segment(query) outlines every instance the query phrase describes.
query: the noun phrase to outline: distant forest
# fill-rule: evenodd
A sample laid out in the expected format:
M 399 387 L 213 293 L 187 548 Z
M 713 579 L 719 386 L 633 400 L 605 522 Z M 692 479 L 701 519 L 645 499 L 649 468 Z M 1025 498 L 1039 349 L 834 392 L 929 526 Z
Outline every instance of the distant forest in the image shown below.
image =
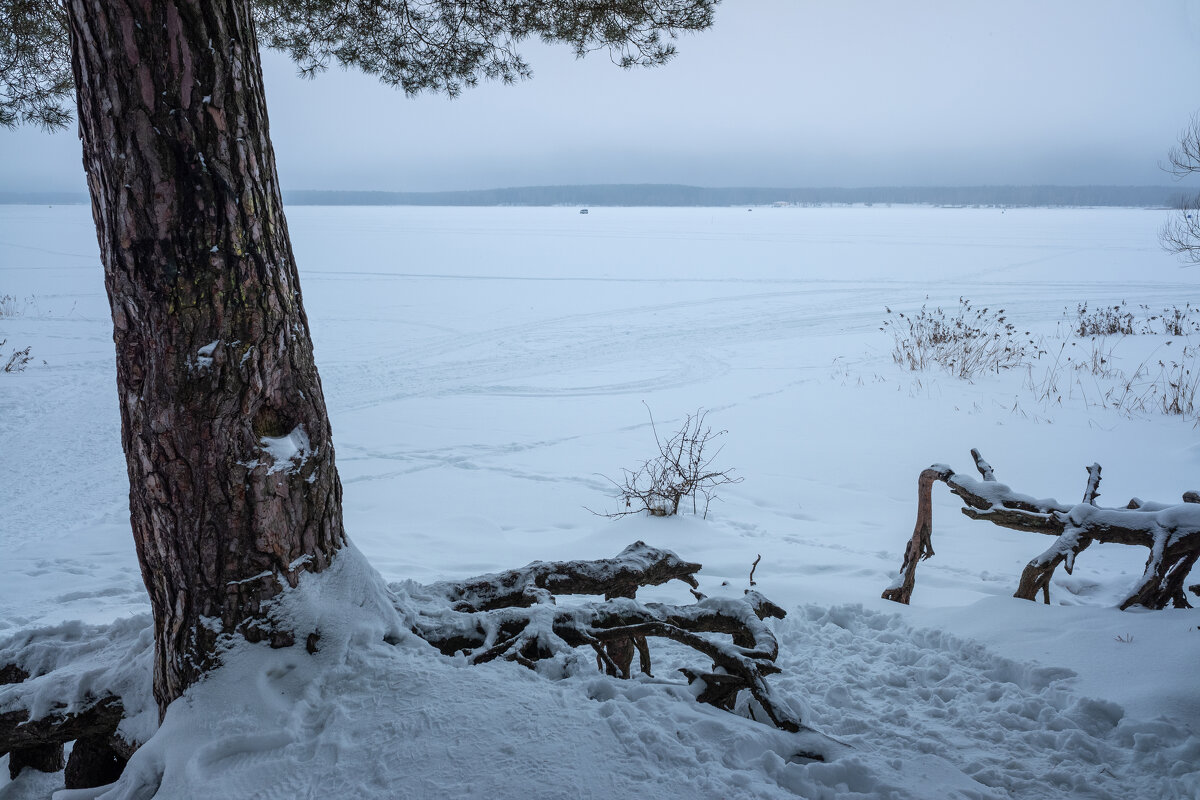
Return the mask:
M 677 206 L 720 207 L 782 204 L 809 206 L 848 204 L 918 204 L 948 206 L 1082 206 L 1177 207 L 1185 194 L 1179 187 L 1159 186 L 1012 186 L 823 188 L 711 188 L 681 185 L 653 184 L 616 184 L 608 185 L 546 186 L 448 192 L 368 192 L 296 191 L 284 192 L 285 203 L 304 205 L 529 206 Z
M 665 184 L 612 184 L 608 185 L 546 186 L 446 192 L 405 192 L 294 190 L 282 193 L 286 205 L 524 206 L 681 206 L 710 207 L 787 205 L 814 206 L 849 204 L 917 204 L 943 206 L 988 206 L 1011 207 L 1046 206 L 1105 206 L 1175 208 L 1192 195 L 1174 186 L 1011 186 L 819 188 L 713 188 Z M 0 204 L 62 204 L 90 202 L 85 194 L 0 192 Z

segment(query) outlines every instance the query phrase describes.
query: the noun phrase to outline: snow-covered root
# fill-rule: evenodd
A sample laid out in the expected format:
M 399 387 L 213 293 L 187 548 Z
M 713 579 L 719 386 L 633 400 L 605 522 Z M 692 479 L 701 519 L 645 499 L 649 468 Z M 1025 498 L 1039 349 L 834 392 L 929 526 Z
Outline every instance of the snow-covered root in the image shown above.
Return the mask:
M 482 575 L 463 581 L 431 584 L 426 588 L 429 594 L 442 594 L 458 611 L 488 611 L 504 607 L 527 606 L 539 601 L 540 593 L 554 594 L 583 594 L 613 596 L 632 596 L 639 587 L 659 585 L 677 579 L 694 588 L 698 586 L 694 576 L 701 568 L 701 564 L 683 561 L 672 552 L 637 542 L 625 548 L 616 558 L 587 561 L 553 562 L 534 562 L 520 569 Z
M 9 753 L 9 774 L 13 779 L 26 766 L 49 772 L 63 769 L 64 743 L 75 742 L 66 765 L 66 781 L 69 788 L 98 785 L 116 780 L 129 757 L 155 730 L 157 715 L 151 693 L 151 662 L 152 632 L 149 615 L 140 615 L 105 625 L 87 625 L 77 622 L 19 632 L 0 642 L 0 755 Z
M 1094 541 L 1144 546 L 1150 551 L 1143 576 L 1119 607 L 1138 605 L 1159 610 L 1171 603 L 1180 608 L 1190 607 L 1183 590 L 1187 576 L 1200 557 L 1200 495 L 1188 491 L 1180 504 L 1149 503 L 1133 498 L 1125 508 L 1103 508 L 1096 505 L 1101 469 L 1097 463 L 1086 468 L 1089 476 L 1082 503 L 1074 505 L 1024 495 L 997 481 L 992 468 L 974 448 L 971 452 L 982 480 L 959 474 L 944 464 L 936 464 L 921 472 L 918 483 L 918 510 L 916 524 L 897 577 L 881 596 L 907 605 L 913 591 L 917 563 L 934 555 L 932 547 L 932 486 L 937 480 L 947 484 L 963 501 L 962 514 L 1008 528 L 1057 536 L 1054 544 L 1027 564 L 1014 597 L 1035 600 L 1039 591 L 1049 604 L 1049 581 L 1060 563 L 1070 575 L 1077 555 Z
M 94 787 L 120 779 L 111 797 L 153 795 L 191 753 L 176 740 L 210 734 L 219 740 L 219 729 L 183 733 L 174 717 L 196 715 L 195 705 L 230 672 L 251 670 L 255 685 L 230 688 L 248 708 L 263 704 L 266 713 L 294 717 L 290 704 L 327 671 L 337 675 L 356 662 L 398 649 L 429 659 L 432 644 L 447 654 L 470 649 L 469 663 L 482 664 L 499 659 L 516 661 L 553 676 L 596 674 L 596 668 L 576 655 L 576 648 L 591 648 L 611 674 L 629 678 L 631 664 L 615 659 L 621 643 L 634 641 L 643 655 L 643 673 L 651 673 L 646 637 L 662 637 L 703 653 L 714 664 L 711 672 L 684 671 L 696 686 L 688 695 L 795 733 L 801 730 L 800 717 L 791 705 L 774 699 L 764 677 L 777 672 L 778 643 L 764 618 L 785 616 L 783 610 L 754 591 L 737 598 L 702 598 L 689 607 L 637 602 L 636 588 L 678 579 L 694 587 L 698 565 L 638 541 L 613 559 L 532 564 L 525 568 L 455 583 L 389 588 L 355 548 L 348 546 L 326 571 L 284 592 L 268 613 L 305 644 L 274 650 L 238 639 L 227 641 L 219 657 L 223 666 L 170 707 L 164 722 L 176 732 L 154 737 L 157 715 L 151 687 L 153 628 L 147 614 L 102 626 L 73 623 L 19 633 L 0 642 L 0 753 L 8 753 L 13 778 L 26 766 L 49 772 L 63 769 L 63 744 L 75 741 L 65 780 L 69 789 Z M 554 594 L 599 594 L 609 599 L 567 607 L 556 606 Z M 288 735 L 266 749 L 297 743 L 301 737 Z M 742 688 L 750 699 L 735 703 Z
M 782 618 L 786 612 L 756 592 L 748 591 L 743 598 L 706 598 L 698 594 L 696 604 L 684 606 L 637 602 L 634 597 L 638 588 L 678 579 L 694 587 L 699 564 L 686 562 L 671 552 L 635 542 L 614 558 L 595 561 L 536 562 L 518 570 L 487 575 L 461 582 L 407 588 L 409 599 L 418 601 L 413 631 L 447 655 L 463 652 L 473 664 L 504 658 L 544 672 L 539 662 L 553 662 L 560 673 L 582 668 L 574 650 L 589 646 L 609 675 L 630 678 L 634 649 L 639 653 L 642 673 L 652 674 L 647 636 L 676 641 L 707 656 L 714 668 L 706 672 L 686 671 L 689 682 L 700 681 L 699 700 L 732 710 L 739 690 L 747 689 L 772 725 L 795 733 L 801 726 L 801 719 L 774 699 L 764 677 L 779 672 L 773 663 L 779 653 L 775 636 L 762 620 L 768 617 Z M 554 594 L 604 595 L 605 601 L 564 607 L 555 604 Z M 714 632 L 731 638 L 705 636 Z

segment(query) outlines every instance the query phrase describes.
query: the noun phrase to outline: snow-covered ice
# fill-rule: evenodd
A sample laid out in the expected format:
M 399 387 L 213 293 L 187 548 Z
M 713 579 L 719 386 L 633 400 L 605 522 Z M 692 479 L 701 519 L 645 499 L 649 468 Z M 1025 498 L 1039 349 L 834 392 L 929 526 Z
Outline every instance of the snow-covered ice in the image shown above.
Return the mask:
M 1014 490 L 1074 505 L 1085 489 L 1087 464 L 1102 463 L 1101 504 L 1119 506 L 1132 496 L 1171 503 L 1199 484 L 1200 446 L 1191 421 L 1103 408 L 1083 382 L 1057 402 L 1040 401 L 1023 385 L 1042 376 L 1010 372 L 965 382 L 937 373 L 903 373 L 891 361 L 883 308 L 953 307 L 963 295 L 979 306 L 1003 307 L 1021 327 L 1053 338 L 1063 309 L 1081 302 L 1195 306 L 1197 277 L 1157 249 L 1163 211 L 1123 209 L 603 209 L 293 208 L 288 212 L 343 480 L 346 526 L 357 548 L 287 598 L 289 612 L 322 621 L 318 656 L 246 646 L 229 653 L 226 668 L 172 707 L 165 725 L 131 762 L 124 791 L 163 775 L 163 797 L 541 797 L 1200 798 L 1200 611 L 1118 612 L 1114 606 L 1143 573 L 1144 549 L 1095 544 L 1052 583 L 1050 607 L 1011 598 L 1022 567 L 1052 540 L 965 519 L 945 486 L 934 486 L 934 558 L 922 564 L 910 608 L 883 601 L 913 527 L 918 472 L 936 461 L 967 472 L 976 446 Z M 89 208 L 0 206 L 0 294 L 37 298 L 22 315 L 0 320 L 0 338 L 33 349 L 26 372 L 0 377 L 0 638 L 41 626 L 74 648 L 95 648 L 97 660 L 39 698 L 119 675 L 133 698 L 149 610 L 128 528 L 127 479 L 121 447 L 110 321 Z M 784 672 L 769 681 L 820 735 L 798 736 L 698 704 L 667 668 L 631 682 L 586 674 L 555 681 L 507 663 L 468 668 L 407 635 L 367 562 L 398 590 L 552 559 L 609 557 L 639 538 L 702 564 L 702 592 L 741 594 L 757 554 L 756 588 L 790 612 L 775 625 Z M 644 400 L 664 431 L 701 405 L 727 434 L 720 462 L 744 477 L 700 518 L 603 520 L 584 509 L 611 506 L 605 478 L 650 456 L 653 443 Z M 63 779 L 27 771 L 9 784 L 0 758 L 0 798 L 46 797 Z M 1153 336 L 1114 342 L 1129 367 L 1182 346 Z M 291 467 L 308 446 L 294 435 L 262 444 L 276 466 Z M 683 585 L 642 590 L 645 600 L 690 602 Z M 822 747 L 827 763 L 793 757 Z

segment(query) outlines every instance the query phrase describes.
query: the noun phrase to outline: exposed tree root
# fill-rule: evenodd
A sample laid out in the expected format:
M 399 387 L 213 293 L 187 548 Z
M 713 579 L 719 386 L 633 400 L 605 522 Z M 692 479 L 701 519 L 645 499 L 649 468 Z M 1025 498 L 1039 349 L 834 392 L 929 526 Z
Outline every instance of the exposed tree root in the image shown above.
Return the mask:
M 118 775 L 134 749 L 116 735 L 116 730 L 125 712 L 119 699 L 109 694 L 98 698 L 89 698 L 77 711 L 69 711 L 64 707 L 56 708 L 32 720 L 28 711 L 23 710 L 0 713 L 0 754 L 9 753 L 9 777 L 14 779 L 24 767 L 53 772 L 64 768 L 63 752 L 65 743 L 75 741 L 76 745 L 66 766 L 69 774 L 66 788 L 86 788 L 111 782 Z M 101 753 L 108 768 L 98 762 Z
M 775 702 L 765 678 L 780 671 L 774 664 L 779 646 L 765 619 L 784 617 L 784 610 L 753 590 L 735 598 L 706 598 L 696 590 L 699 564 L 684 561 L 673 553 L 636 542 L 614 558 L 594 561 L 536 562 L 521 569 L 421 587 L 407 594 L 414 606 L 400 609 L 412 619 L 414 632 L 446 654 L 463 652 L 475 665 L 502 658 L 536 669 L 550 658 L 571 658 L 579 647 L 591 649 L 604 672 L 617 677 L 631 677 L 633 653 L 639 654 L 641 672 L 651 674 L 650 638 L 670 639 L 701 653 L 712 665 L 703 670 L 682 669 L 690 684 L 699 681 L 698 700 L 732 711 L 740 691 L 747 690 L 773 726 L 790 731 L 800 731 L 801 721 L 788 707 Z M 126 711 L 118 694 L 91 671 L 85 695 L 45 707 L 46 687 L 75 685 L 68 679 L 82 664 L 95 664 L 99 647 L 129 648 L 129 640 L 111 636 L 112 644 L 81 648 L 77 640 L 59 641 L 54 633 L 39 631 L 15 635 L 0 646 L 0 756 L 8 752 L 11 776 L 27 766 L 49 772 L 63 769 L 63 744 L 76 742 L 66 766 L 66 788 L 86 788 L 114 782 L 140 743 L 124 741 L 116 731 Z M 636 601 L 636 589 L 677 579 L 690 586 L 698 602 L 681 606 Z M 555 595 L 596 595 L 605 600 L 566 606 L 556 605 Z M 110 630 L 96 628 L 97 640 Z
M 637 542 L 613 559 L 548 563 L 536 562 L 522 569 L 429 587 L 432 601 L 421 608 L 413 631 L 448 655 L 463 651 L 474 664 L 504 658 L 535 669 L 538 662 L 585 647 L 591 647 L 607 673 L 629 678 L 634 650 L 639 653 L 642 672 L 651 673 L 648 637 L 668 638 L 703 653 L 726 676 L 727 693 L 700 692 L 702 701 L 730 708 L 728 693 L 747 688 L 775 726 L 786 730 L 799 731 L 800 720 L 773 701 L 764 677 L 779 671 L 773 664 L 779 650 L 774 636 L 762 620 L 768 617 L 783 618 L 785 611 L 753 590 L 741 598 L 703 598 L 686 607 L 636 601 L 637 587 L 661 584 L 676 578 L 695 588 L 699 564 L 684 562 L 672 553 Z M 554 594 L 604 595 L 605 601 L 569 606 L 555 605 Z M 700 635 L 705 633 L 728 634 L 733 641 Z M 703 675 L 689 671 L 689 681 Z
M 1183 503 L 1172 505 L 1144 502 L 1135 498 L 1125 508 L 1103 508 L 1096 505 L 1101 473 L 1098 463 L 1087 467 L 1089 477 L 1082 502 L 1072 506 L 1050 499 L 1038 499 L 1016 492 L 995 480 L 993 469 L 975 449 L 971 451 L 982 480 L 959 474 L 945 465 L 935 464 L 919 475 L 917 522 L 896 581 L 882 593 L 883 598 L 906 604 L 911 599 L 917 563 L 932 556 L 932 485 L 936 480 L 947 484 L 963 501 L 962 513 L 973 519 L 986 520 L 1003 527 L 1057 536 L 1054 543 L 1025 567 L 1014 597 L 1035 600 L 1039 592 L 1049 604 L 1049 584 L 1054 571 L 1061 563 L 1069 574 L 1073 571 L 1076 556 L 1094 541 L 1145 546 L 1150 552 L 1141 581 L 1119 607 L 1123 609 L 1136 605 L 1159 610 L 1171 602 L 1177 607 L 1191 607 L 1184 594 L 1185 579 L 1200 556 L 1200 507 L 1193 491 L 1185 494 Z

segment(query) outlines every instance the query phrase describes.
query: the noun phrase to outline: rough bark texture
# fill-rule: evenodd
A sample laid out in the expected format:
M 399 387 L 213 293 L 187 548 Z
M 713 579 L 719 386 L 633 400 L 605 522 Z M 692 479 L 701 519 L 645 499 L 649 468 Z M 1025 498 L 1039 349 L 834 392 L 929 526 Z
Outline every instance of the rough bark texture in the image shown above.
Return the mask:
M 130 756 L 112 744 L 115 737 L 87 737 L 78 739 L 74 745 L 65 767 L 65 788 L 72 789 L 102 786 L 115 782 L 120 776 Z
M 64 748 L 62 744 L 46 744 L 10 750 L 9 755 L 9 763 L 8 767 L 10 780 L 15 780 L 24 768 L 30 768 L 44 772 L 56 772 L 64 768 Z
M 1016 492 L 995 480 L 992 469 L 976 450 L 971 451 L 983 481 L 955 473 L 949 466 L 937 464 L 921 472 L 916 529 L 906 549 L 904 561 L 897 581 L 882 593 L 882 597 L 906 604 L 911 599 L 917 561 L 931 556 L 932 509 L 931 492 L 934 481 L 945 482 L 964 503 L 962 513 L 971 518 L 989 521 L 1002 527 L 1057 536 L 1053 545 L 1027 564 L 1014 597 L 1034 600 L 1040 591 L 1049 603 L 1049 581 L 1060 563 L 1071 573 L 1076 556 L 1094 541 L 1143 546 L 1150 550 L 1142 581 L 1121 604 L 1122 610 L 1136 605 L 1158 610 L 1171 603 L 1178 607 L 1191 607 L 1183 591 L 1187 576 L 1200 557 L 1200 508 L 1185 494 L 1183 503 L 1174 505 L 1145 502 L 1134 497 L 1124 509 L 1097 507 L 1101 469 L 1097 463 L 1086 468 L 1089 476 L 1082 503 L 1072 506 L 1050 499 L 1038 499 Z
M 268 130 L 259 57 L 248 4 L 243 0 L 67 0 L 80 135 L 114 325 L 122 436 L 129 474 L 132 525 L 144 580 L 152 602 L 156 628 L 155 696 L 161 710 L 216 662 L 214 646 L 223 633 L 290 645 L 292 632 L 272 628 L 263 605 L 303 570 L 321 571 L 345 540 L 331 435 L 283 211 Z

